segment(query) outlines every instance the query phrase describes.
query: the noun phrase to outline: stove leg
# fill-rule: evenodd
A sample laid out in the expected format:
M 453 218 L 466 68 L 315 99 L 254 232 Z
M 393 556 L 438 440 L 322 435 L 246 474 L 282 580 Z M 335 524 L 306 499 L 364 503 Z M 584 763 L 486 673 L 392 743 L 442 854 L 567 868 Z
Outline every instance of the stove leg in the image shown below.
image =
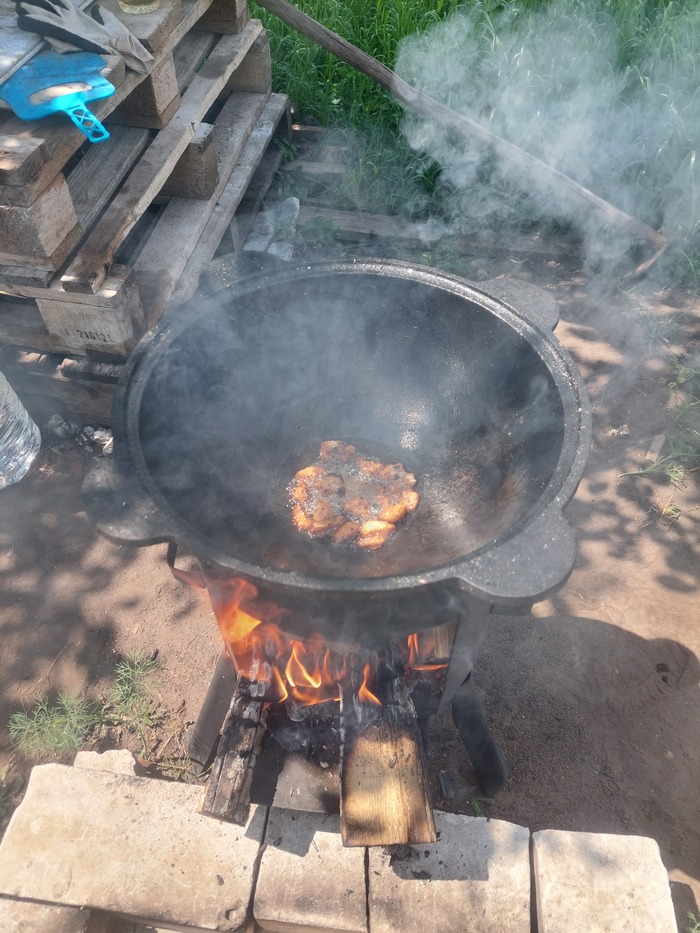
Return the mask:
M 484 715 L 472 678 L 471 673 L 458 690 L 452 702 L 452 717 L 459 734 L 466 748 L 477 778 L 485 794 L 490 797 L 499 792 L 505 784 L 512 769 L 493 739 Z
M 452 702 L 462 685 L 472 672 L 479 651 L 486 634 L 490 617 L 491 604 L 465 595 L 462 599 L 462 608 L 459 614 L 457 628 L 455 633 L 438 713 L 445 711 Z
M 223 652 L 219 657 L 205 698 L 196 722 L 186 739 L 187 752 L 192 762 L 192 772 L 198 776 L 205 770 L 215 750 L 223 722 L 226 717 L 237 682 L 237 675 Z

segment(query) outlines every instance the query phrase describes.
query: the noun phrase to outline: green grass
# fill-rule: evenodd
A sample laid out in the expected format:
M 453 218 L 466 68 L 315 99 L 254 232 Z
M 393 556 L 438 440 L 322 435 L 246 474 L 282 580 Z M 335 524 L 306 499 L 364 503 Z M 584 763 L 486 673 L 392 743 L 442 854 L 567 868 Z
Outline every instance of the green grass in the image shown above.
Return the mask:
M 147 719 L 152 707 L 152 702 L 147 693 L 147 682 L 157 669 L 157 661 L 138 654 L 127 658 L 116 665 L 114 683 L 108 690 L 103 708 L 106 714 L 120 722 L 127 720 L 132 717 Z
M 128 730 L 138 735 L 146 752 L 146 732 L 157 725 L 158 717 L 154 700 L 149 690 L 149 680 L 157 669 L 157 661 L 137 654 L 118 663 L 115 669 L 115 679 L 105 698 L 102 709 L 103 721 L 123 726 Z
M 51 703 L 45 699 L 38 700 L 30 711 L 12 714 L 9 723 L 9 733 L 14 746 L 18 751 L 30 758 L 40 757 L 44 755 L 57 755 L 61 756 L 73 754 L 79 750 L 93 726 L 100 721 L 99 705 L 84 698 L 62 693 L 55 702 Z
M 30 758 L 49 756 L 68 756 L 76 753 L 94 728 L 101 725 L 119 725 L 139 735 L 143 743 L 146 730 L 157 724 L 156 705 L 148 690 L 148 681 L 157 668 L 157 661 L 136 654 L 116 664 L 114 680 L 105 697 L 96 701 L 61 693 L 54 702 L 40 698 L 29 711 L 13 713 L 9 721 L 9 733 L 14 747 L 21 753 Z
M 485 817 L 484 808 L 493 804 L 494 800 L 489 797 L 481 796 L 471 798 L 468 802 L 476 817 Z
M 324 126 L 349 125 L 359 128 L 369 122 L 378 123 L 390 130 L 397 129 L 402 109 L 373 80 L 342 62 L 252 2 L 251 13 L 263 21 L 271 36 L 274 85 L 297 103 L 302 120 L 316 120 Z M 458 0 L 376 0 L 302 0 L 295 5 L 304 12 L 389 67 L 393 65 L 398 44 L 403 37 L 425 29 L 460 7 Z
M 637 317 L 637 323 L 651 341 L 657 345 L 666 358 L 667 366 L 664 382 L 672 395 L 668 409 L 669 417 L 665 443 L 660 455 L 655 461 L 639 469 L 620 474 L 624 476 L 656 475 L 665 477 L 675 487 L 684 487 L 691 475 L 700 473 L 700 361 L 690 357 L 669 356 L 670 337 L 677 335 L 680 316 L 674 315 L 657 318 L 642 310 Z M 671 497 L 662 511 L 662 517 L 673 521 L 680 517 L 681 509 Z

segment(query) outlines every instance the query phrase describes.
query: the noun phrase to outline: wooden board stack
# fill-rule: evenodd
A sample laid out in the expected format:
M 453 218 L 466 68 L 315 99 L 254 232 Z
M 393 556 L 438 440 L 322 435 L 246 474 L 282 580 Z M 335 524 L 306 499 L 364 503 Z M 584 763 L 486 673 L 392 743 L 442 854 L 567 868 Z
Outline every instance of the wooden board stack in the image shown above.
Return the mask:
M 120 58 L 105 62 L 117 93 L 94 104 L 93 111 L 110 130 L 110 140 L 93 146 L 62 114 L 30 123 L 0 109 L 0 364 L 31 411 L 32 396 L 55 395 L 69 412 L 105 424 L 109 423 L 109 402 L 119 365 L 100 367 L 95 361 L 119 364 L 168 306 L 183 303 L 195 293 L 202 268 L 212 258 L 247 192 L 264 191 L 281 159 L 281 150 L 270 143 L 275 133 L 289 133 L 288 99 L 272 92 L 269 44 L 261 22 L 250 19 L 245 0 L 161 0 L 159 10 L 135 17 L 122 14 L 114 0 L 106 2 L 156 58 L 149 76 L 125 71 Z M 250 205 L 245 218 L 252 223 Z

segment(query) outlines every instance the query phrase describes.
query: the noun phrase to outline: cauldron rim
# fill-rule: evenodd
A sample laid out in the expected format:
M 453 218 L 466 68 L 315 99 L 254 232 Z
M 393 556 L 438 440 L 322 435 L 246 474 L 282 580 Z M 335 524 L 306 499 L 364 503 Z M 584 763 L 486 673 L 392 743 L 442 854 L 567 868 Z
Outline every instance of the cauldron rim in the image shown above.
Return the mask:
M 487 282 L 488 290 L 467 280 L 415 264 L 396 261 L 357 260 L 313 263 L 255 276 L 225 287 L 201 303 L 169 310 L 156 328 L 142 339 L 128 359 L 116 390 L 113 405 L 114 456 L 111 463 L 94 472 L 85 482 L 85 495 L 89 513 L 102 533 L 118 541 L 140 544 L 173 541 L 235 575 L 289 593 L 309 592 L 344 598 L 351 596 L 367 598 L 443 584 L 456 587 L 479 597 L 506 604 L 542 598 L 566 580 L 576 556 L 573 535 L 561 512 L 575 492 L 587 462 L 591 432 L 590 406 L 583 383 L 570 356 L 551 333 L 558 316 L 531 299 L 527 309 L 493 295 L 499 283 Z M 534 504 L 503 534 L 460 559 L 416 573 L 377 577 L 318 577 L 252 564 L 224 553 L 176 513 L 151 479 L 140 450 L 139 433 L 140 398 L 161 352 L 228 292 L 237 299 L 269 285 L 337 274 L 386 276 L 412 280 L 450 292 L 480 306 L 518 332 L 543 360 L 560 394 L 563 410 L 563 437 L 558 460 L 548 483 Z

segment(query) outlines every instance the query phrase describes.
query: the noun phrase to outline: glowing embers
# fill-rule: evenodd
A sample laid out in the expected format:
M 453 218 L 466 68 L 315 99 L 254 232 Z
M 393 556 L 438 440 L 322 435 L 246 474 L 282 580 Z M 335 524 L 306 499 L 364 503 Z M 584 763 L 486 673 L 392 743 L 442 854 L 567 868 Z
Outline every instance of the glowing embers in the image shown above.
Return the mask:
M 257 588 L 246 581 L 234 579 L 229 581 L 209 581 L 208 586 L 227 655 L 239 675 L 249 681 L 251 693 L 270 702 L 290 701 L 303 707 L 340 700 L 341 689 L 355 695 L 360 703 L 381 706 L 379 680 L 380 658 L 357 646 L 331 646 L 317 633 L 303 640 L 288 634 L 284 627 L 286 612 L 277 606 L 260 599 Z M 431 633 L 412 634 L 398 646 L 398 655 L 406 668 L 418 671 L 434 671 L 447 665 L 426 660 L 434 656 L 434 643 Z

